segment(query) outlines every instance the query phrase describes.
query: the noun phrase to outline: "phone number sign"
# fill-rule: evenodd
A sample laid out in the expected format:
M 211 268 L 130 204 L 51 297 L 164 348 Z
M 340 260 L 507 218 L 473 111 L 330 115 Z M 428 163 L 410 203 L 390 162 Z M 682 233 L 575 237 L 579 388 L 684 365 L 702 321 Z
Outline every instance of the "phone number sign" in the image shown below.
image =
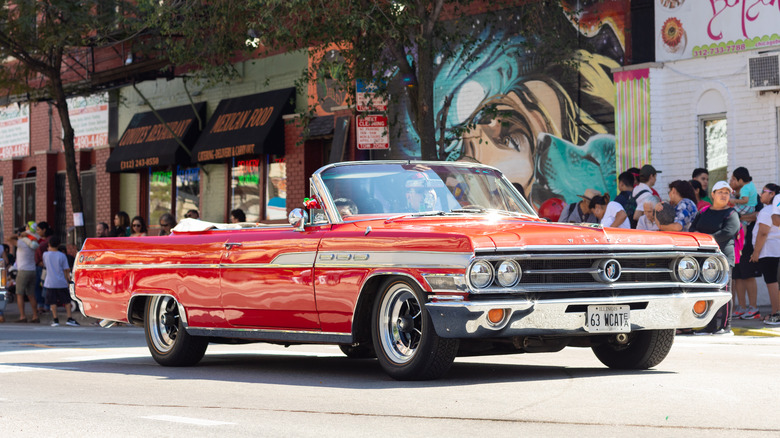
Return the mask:
M 388 120 L 386 116 L 376 115 L 360 115 L 356 117 L 357 129 L 357 148 L 361 150 L 380 149 L 389 149 L 389 139 Z

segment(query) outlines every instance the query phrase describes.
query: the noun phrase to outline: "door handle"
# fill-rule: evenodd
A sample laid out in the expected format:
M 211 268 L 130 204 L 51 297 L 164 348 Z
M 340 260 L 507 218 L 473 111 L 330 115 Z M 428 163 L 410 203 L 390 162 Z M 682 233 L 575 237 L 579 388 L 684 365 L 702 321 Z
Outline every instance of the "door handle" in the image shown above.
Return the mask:
M 235 247 L 242 247 L 242 243 L 234 243 L 228 242 L 226 243 L 225 244 L 225 248 L 228 250 L 230 250 Z

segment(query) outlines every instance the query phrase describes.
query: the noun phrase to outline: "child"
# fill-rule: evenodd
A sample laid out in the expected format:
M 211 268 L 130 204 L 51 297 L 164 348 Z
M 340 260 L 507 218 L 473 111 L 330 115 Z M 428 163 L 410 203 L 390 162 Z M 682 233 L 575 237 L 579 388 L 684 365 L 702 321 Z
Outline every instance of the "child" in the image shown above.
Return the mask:
M 49 238 L 48 243 L 48 251 L 44 253 L 43 258 L 44 265 L 46 269 L 46 276 L 44 282 L 44 290 L 46 302 L 50 307 L 53 318 L 52 327 L 60 326 L 57 314 L 57 306 L 64 306 L 66 311 L 67 320 L 66 324 L 70 326 L 80 326 L 72 317 L 70 302 L 70 297 L 68 289 L 68 279 L 70 276 L 70 271 L 66 255 L 58 250 L 60 240 L 56 235 Z

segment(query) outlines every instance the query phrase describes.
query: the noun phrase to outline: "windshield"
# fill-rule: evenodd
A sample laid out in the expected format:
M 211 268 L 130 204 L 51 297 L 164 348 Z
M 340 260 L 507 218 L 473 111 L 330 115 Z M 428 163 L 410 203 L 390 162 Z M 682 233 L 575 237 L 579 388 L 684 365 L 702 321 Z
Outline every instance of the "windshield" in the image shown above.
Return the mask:
M 359 164 L 333 167 L 324 170 L 320 175 L 336 207 L 343 218 L 365 214 L 386 214 L 390 215 L 424 213 L 474 213 L 494 211 L 537 216 L 535 212 L 509 182 L 496 170 L 479 166 L 471 166 L 460 164 L 383 163 L 379 164 Z

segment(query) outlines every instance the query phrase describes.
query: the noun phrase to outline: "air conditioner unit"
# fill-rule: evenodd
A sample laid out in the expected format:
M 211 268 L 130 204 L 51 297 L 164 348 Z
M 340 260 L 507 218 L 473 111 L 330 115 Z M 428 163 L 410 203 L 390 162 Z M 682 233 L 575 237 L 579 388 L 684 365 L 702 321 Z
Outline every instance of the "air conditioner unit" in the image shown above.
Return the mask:
M 780 90 L 780 54 L 773 54 L 747 58 L 748 62 L 749 88 L 756 91 L 775 90 Z

